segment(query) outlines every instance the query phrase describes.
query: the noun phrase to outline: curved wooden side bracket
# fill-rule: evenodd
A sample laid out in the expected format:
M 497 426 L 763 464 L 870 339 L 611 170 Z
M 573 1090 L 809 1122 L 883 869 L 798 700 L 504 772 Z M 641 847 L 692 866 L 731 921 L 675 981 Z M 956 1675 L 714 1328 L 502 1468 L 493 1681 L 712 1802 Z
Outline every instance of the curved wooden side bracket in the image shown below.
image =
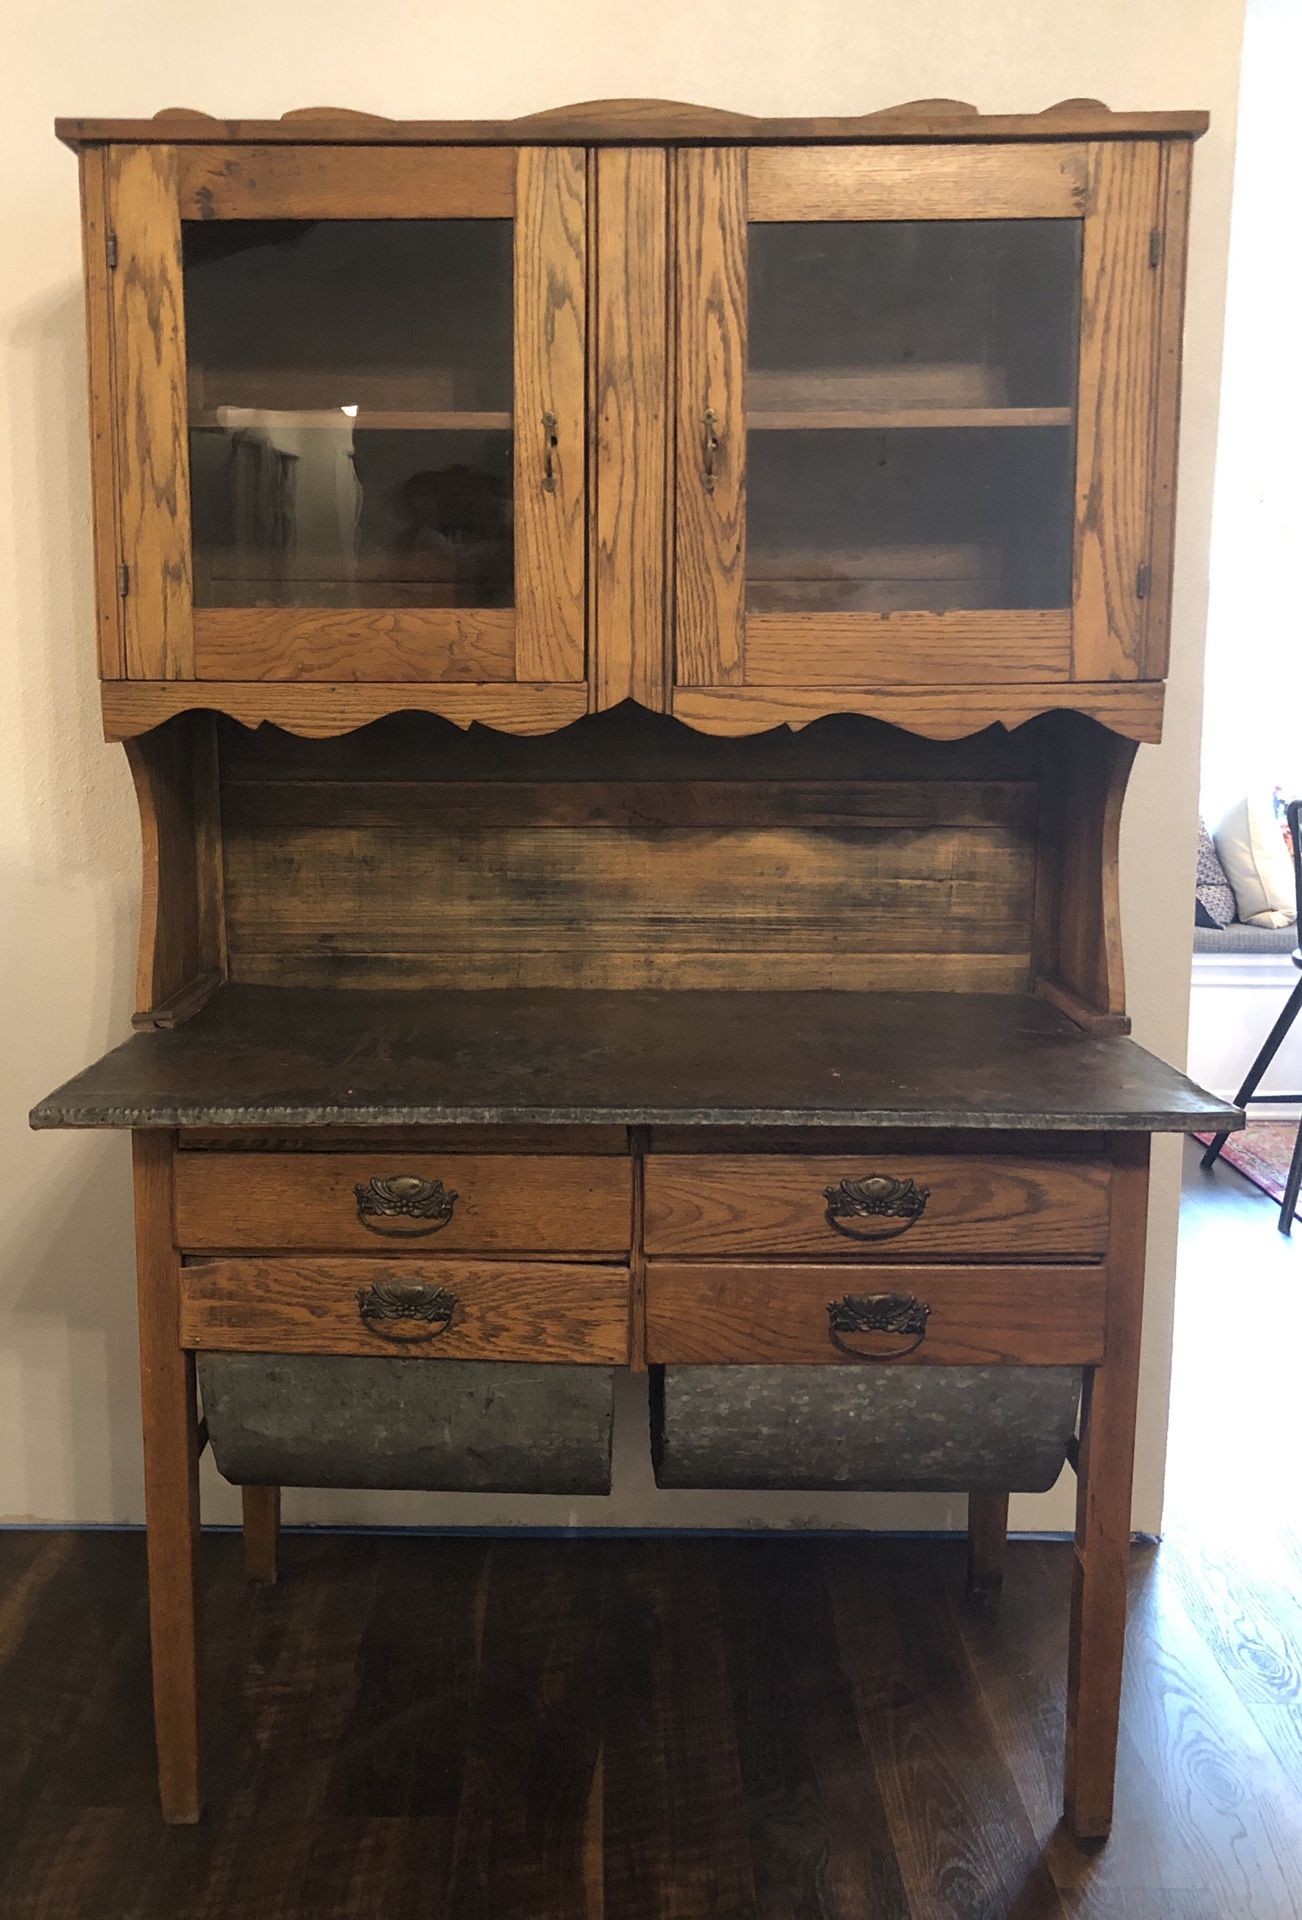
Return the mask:
M 1119 895 L 1119 842 L 1122 807 L 1137 745 L 1081 715 L 1062 715 L 1046 726 L 1037 902 L 1036 991 L 1087 1030 L 1107 1033 L 1128 1032 Z
M 142 857 L 142 894 L 134 1026 L 147 1028 L 176 1026 L 197 1011 L 225 976 L 224 921 L 221 892 L 221 854 L 215 724 L 211 714 L 187 712 L 125 745 L 140 810 Z

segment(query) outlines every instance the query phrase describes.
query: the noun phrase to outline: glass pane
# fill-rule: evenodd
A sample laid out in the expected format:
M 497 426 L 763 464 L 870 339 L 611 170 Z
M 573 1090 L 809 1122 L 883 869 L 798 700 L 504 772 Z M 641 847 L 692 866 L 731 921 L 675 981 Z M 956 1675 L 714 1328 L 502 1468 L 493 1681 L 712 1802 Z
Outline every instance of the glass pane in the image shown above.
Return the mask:
M 1081 228 L 1077 221 L 754 223 L 749 229 L 749 287 L 747 606 L 751 612 L 947 610 L 1064 607 L 1070 603 Z
M 216 606 L 503 607 L 512 603 L 512 224 L 505 220 L 233 221 L 183 224 L 196 605 Z

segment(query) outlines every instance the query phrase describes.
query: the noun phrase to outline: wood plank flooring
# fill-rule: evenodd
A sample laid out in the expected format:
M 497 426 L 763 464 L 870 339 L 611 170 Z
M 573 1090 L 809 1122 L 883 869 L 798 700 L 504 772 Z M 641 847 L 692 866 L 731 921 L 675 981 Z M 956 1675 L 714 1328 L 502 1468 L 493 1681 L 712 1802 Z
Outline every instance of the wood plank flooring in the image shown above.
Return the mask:
M 1162 1548 L 1136 1548 L 1116 1832 L 1106 1850 L 1081 1850 L 1058 1828 L 1069 1547 L 1014 1542 L 1002 1612 L 978 1619 L 963 1608 L 961 1542 L 806 1538 L 575 1540 L 287 1536 L 278 1587 L 248 1587 L 233 1535 L 204 1540 L 208 1817 L 198 1829 L 164 1830 L 156 1814 L 147 1685 L 143 1539 L 138 1534 L 0 1533 L 0 1918 L 8 1920 L 670 1920 L 1296 1920 L 1302 1910 L 1302 1546 L 1286 1442 L 1302 1308 L 1302 1250 L 1279 1240 L 1270 1207 L 1226 1169 L 1210 1183 L 1191 1170 L 1182 1251 L 1170 1530 Z

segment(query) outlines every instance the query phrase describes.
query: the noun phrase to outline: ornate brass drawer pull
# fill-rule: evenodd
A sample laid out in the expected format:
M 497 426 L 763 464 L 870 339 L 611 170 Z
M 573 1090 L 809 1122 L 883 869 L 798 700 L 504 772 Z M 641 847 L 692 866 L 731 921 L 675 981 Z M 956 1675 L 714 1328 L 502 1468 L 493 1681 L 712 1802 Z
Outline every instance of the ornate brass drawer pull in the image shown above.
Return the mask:
M 925 1338 L 931 1307 L 913 1296 L 894 1294 L 872 1295 L 847 1295 L 827 1303 L 830 1340 L 836 1348 L 854 1358 L 866 1360 L 891 1360 L 903 1358 L 917 1350 Z M 867 1334 L 895 1335 L 908 1340 L 909 1345 L 887 1351 L 862 1349 L 847 1344 L 847 1337 Z
M 847 1178 L 824 1190 L 827 1223 L 840 1234 L 861 1242 L 889 1240 L 904 1233 L 921 1218 L 931 1193 L 929 1189 L 917 1187 L 913 1180 L 881 1175 L 870 1175 L 857 1179 Z M 875 1220 L 884 1223 L 874 1228 L 860 1229 L 851 1222 Z
M 410 1174 L 373 1179 L 364 1184 L 359 1183 L 354 1186 L 359 1220 L 369 1231 L 389 1237 L 419 1237 L 437 1232 L 451 1220 L 458 1193 L 445 1189 L 441 1180 L 427 1180 Z
M 445 1333 L 451 1325 L 459 1297 L 437 1284 L 385 1280 L 375 1282 L 357 1292 L 358 1310 L 365 1325 L 379 1337 L 395 1344 L 408 1344 L 428 1341 Z

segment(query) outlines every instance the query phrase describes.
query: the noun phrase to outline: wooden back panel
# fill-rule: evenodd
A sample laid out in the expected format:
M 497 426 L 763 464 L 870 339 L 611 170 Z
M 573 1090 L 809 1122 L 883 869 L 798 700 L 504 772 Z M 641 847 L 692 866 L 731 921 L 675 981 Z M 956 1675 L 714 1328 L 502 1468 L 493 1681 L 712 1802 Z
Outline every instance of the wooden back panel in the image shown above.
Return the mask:
M 335 741 L 311 742 L 228 727 L 221 734 L 225 892 L 230 978 L 247 983 L 499 987 L 919 988 L 1022 991 L 1031 984 L 1039 796 L 1035 750 L 1002 734 L 947 746 L 914 740 L 874 723 L 829 721 L 804 733 L 734 741 L 701 740 L 667 719 L 627 709 L 583 721 L 559 742 L 461 733 L 428 716 L 408 715 Z

